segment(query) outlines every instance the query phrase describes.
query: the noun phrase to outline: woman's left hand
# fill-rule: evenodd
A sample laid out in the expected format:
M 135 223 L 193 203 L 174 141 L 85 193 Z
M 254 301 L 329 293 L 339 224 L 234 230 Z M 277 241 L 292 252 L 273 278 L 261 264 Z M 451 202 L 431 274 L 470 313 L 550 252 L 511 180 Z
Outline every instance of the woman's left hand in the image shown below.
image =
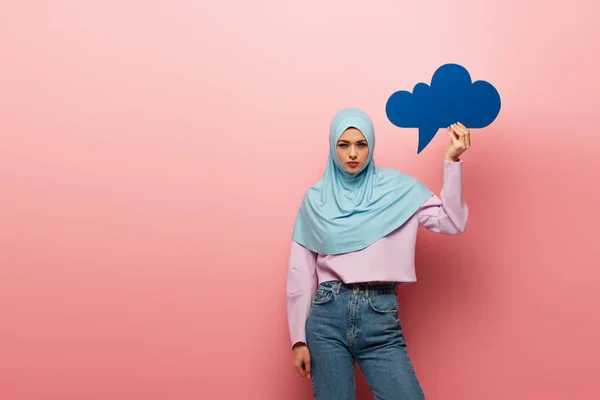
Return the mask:
M 470 136 L 470 132 L 464 125 L 459 122 L 451 125 L 447 128 L 448 135 L 450 136 L 451 142 L 449 146 L 446 151 L 445 160 L 452 162 L 457 162 L 462 154 L 470 147 L 471 143 Z

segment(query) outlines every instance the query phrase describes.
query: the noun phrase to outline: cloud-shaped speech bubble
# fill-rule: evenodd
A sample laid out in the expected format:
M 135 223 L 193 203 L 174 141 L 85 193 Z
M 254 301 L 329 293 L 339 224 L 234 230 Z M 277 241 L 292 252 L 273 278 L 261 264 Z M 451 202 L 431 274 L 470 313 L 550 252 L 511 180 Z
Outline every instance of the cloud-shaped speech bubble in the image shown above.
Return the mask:
M 424 83 L 416 84 L 412 93 L 403 90 L 393 93 L 389 98 L 386 104 L 386 113 L 390 122 L 396 126 L 406 128 L 418 128 L 419 132 L 418 148 L 417 153 L 421 152 L 431 141 L 440 128 L 445 128 L 451 124 L 459 121 L 469 128 L 482 128 L 492 123 L 499 113 L 501 104 L 499 93 L 490 83 L 482 80 L 472 82 L 469 72 L 462 66 L 455 64 L 445 64 L 438 68 L 432 78 L 430 87 Z

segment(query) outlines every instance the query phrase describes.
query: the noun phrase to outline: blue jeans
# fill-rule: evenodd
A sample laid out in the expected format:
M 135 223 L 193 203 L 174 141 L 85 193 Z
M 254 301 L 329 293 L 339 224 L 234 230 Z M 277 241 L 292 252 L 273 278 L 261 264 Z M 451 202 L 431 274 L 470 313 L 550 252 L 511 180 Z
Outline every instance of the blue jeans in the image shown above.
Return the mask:
M 354 363 L 357 362 L 376 400 L 409 400 L 424 399 L 424 394 L 408 356 L 406 346 L 398 317 L 398 305 L 396 284 L 360 285 L 347 285 L 338 281 L 322 282 L 317 289 L 306 324 L 307 344 L 311 357 L 311 371 L 314 394 L 316 400 L 356 400 L 355 370 Z

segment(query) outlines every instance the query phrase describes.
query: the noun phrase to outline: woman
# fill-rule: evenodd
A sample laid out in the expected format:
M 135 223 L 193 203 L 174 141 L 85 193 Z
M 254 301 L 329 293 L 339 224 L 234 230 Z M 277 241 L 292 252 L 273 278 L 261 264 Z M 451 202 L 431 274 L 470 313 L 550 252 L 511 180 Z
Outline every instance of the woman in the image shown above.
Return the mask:
M 419 226 L 443 234 L 458 234 L 464 231 L 469 211 L 462 197 L 462 161 L 459 157 L 471 146 L 469 129 L 459 123 L 453 124 L 446 129 L 451 141 L 444 159 L 444 177 L 440 199 L 418 181 L 396 170 L 377 168 L 373 158 L 375 143 L 373 124 L 368 115 L 360 110 L 351 108 L 340 111 L 333 119 L 330 126 L 330 151 L 327 168 L 321 180 L 306 192 L 295 223 L 287 280 L 287 312 L 293 352 L 293 362 L 300 375 L 312 379 L 315 400 L 355 399 L 354 363 L 357 362 L 376 399 L 423 399 L 424 395 L 408 356 L 398 316 L 397 286 L 416 281 L 414 261 L 416 239 Z

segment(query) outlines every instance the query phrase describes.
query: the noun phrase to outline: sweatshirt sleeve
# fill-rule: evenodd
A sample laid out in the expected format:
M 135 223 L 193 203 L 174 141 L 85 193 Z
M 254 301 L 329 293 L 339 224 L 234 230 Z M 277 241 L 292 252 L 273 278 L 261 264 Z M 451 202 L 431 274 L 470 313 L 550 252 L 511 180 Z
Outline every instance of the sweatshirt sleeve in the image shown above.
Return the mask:
M 434 195 L 424 203 L 422 207 L 417 211 L 419 225 L 433 232 L 444 234 L 453 235 L 459 234 L 465 231 L 468 218 L 468 207 L 462 196 L 462 160 L 456 162 L 452 162 L 444 160 L 444 172 L 442 189 L 440 197 Z
M 304 247 L 293 241 L 290 253 L 287 280 L 287 314 L 290 336 L 292 347 L 299 342 L 306 343 L 305 325 L 311 306 L 313 296 L 317 288 L 316 260 L 317 254 Z

